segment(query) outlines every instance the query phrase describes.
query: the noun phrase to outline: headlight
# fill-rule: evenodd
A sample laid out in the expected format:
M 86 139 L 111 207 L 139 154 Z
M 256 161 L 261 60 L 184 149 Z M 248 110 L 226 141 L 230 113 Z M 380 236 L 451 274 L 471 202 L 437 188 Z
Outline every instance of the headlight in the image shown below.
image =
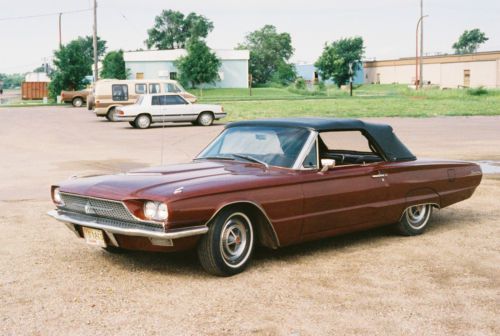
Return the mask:
M 54 203 L 56 203 L 58 205 L 64 205 L 64 203 L 61 196 L 59 188 L 54 188 L 53 191 L 52 195 Z
M 164 203 L 149 201 L 148 201 L 144 203 L 143 213 L 144 212 L 145 217 L 150 220 L 163 221 L 167 219 L 168 217 L 168 209 L 166 204 Z

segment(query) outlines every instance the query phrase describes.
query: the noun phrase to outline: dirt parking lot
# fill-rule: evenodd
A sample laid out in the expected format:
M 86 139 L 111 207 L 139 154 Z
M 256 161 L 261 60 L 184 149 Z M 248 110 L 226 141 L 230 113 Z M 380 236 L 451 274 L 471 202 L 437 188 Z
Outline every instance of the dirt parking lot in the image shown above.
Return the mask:
M 63 226 L 44 214 L 53 207 L 49 198 L 49 185 L 74 175 L 119 171 L 161 163 L 161 142 L 165 142 L 163 163 L 190 161 L 223 127 L 219 125 L 205 128 L 188 125 L 172 125 L 145 130 L 134 130 L 125 123 L 109 123 L 97 118 L 88 110 L 62 107 L 1 109 L 0 156 L 0 335 L 7 335 L 388 335 L 500 335 L 500 175 L 487 175 L 471 199 L 436 212 L 425 235 L 410 238 L 398 236 L 388 227 L 273 251 L 259 250 L 247 272 L 230 278 L 218 278 L 207 275 L 198 264 L 194 253 L 158 254 L 134 252 L 114 256 L 88 246 Z M 500 117 L 445 117 L 425 119 L 373 119 L 391 123 L 399 136 L 418 157 L 500 161 Z

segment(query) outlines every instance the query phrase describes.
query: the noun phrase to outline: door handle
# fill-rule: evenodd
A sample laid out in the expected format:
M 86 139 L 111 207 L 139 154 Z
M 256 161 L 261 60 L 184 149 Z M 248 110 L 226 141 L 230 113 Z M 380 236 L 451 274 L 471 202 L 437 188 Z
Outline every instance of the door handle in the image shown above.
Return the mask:
M 371 178 L 384 178 L 388 176 L 388 174 L 383 173 L 379 173 L 371 176 L 373 177 Z

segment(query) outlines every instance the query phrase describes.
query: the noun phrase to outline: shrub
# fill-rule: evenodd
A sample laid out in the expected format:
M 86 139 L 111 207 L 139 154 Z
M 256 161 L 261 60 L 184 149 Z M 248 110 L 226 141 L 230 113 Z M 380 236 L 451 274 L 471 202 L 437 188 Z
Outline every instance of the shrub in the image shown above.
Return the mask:
M 305 80 L 301 77 L 300 77 L 296 79 L 295 84 L 295 88 L 299 90 L 305 90 L 306 88 L 306 84 Z
M 477 88 L 471 88 L 467 90 L 467 93 L 470 95 L 475 96 L 479 96 L 488 94 L 488 90 L 487 90 L 483 87 L 481 86 Z

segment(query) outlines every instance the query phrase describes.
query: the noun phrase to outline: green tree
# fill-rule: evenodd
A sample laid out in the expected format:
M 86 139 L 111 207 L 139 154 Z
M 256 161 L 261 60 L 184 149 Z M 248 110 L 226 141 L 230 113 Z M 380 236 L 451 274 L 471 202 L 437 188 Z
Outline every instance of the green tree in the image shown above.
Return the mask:
M 13 74 L 4 74 L 0 73 L 0 79 L 3 83 L 3 87 L 4 89 L 8 89 L 17 87 L 21 86 L 21 85 L 24 80 L 24 74 L 15 73 Z
M 84 87 L 87 83 L 84 77 L 92 74 L 93 54 L 93 50 L 92 37 L 78 37 L 54 52 L 54 65 L 56 69 L 51 75 L 51 82 L 49 85 L 49 91 L 51 98 L 59 95 L 62 90 L 78 90 Z M 98 58 L 104 53 L 106 48 L 105 46 L 106 42 L 98 39 Z
M 111 51 L 107 53 L 102 62 L 102 66 L 101 77 L 103 78 L 126 79 L 128 75 L 123 55 L 123 50 L 119 50 L 117 51 Z
M 186 16 L 182 13 L 178 11 L 168 10 L 163 10 L 161 14 L 156 16 L 154 26 L 148 30 L 148 38 L 145 42 L 148 48 L 154 47 L 158 49 L 170 49 L 185 48 L 187 43 L 191 39 L 200 39 L 204 38 L 213 30 L 214 26 L 212 22 L 205 17 L 192 12 Z
M 458 38 L 460 39 L 451 46 L 455 51 L 456 54 L 462 54 L 473 53 L 477 51 L 478 47 L 489 39 L 485 34 L 485 33 L 476 28 L 469 31 L 465 30 L 463 34 Z
M 294 67 L 287 63 L 290 58 L 293 54 L 294 50 L 292 46 L 290 33 L 278 33 L 275 26 L 271 25 L 265 25 L 264 27 L 247 35 L 244 42 L 238 45 L 237 49 L 246 49 L 250 50 L 249 70 L 252 75 L 253 82 L 259 84 L 267 83 L 272 79 L 274 75 L 279 78 L 291 78 L 290 71 L 294 71 Z M 279 70 L 281 74 L 274 74 Z
M 221 63 L 215 54 L 209 48 L 204 41 L 193 39 L 188 42 L 187 47 L 187 55 L 179 59 L 176 63 L 180 73 L 180 79 L 181 83 L 188 84 L 193 88 L 205 83 L 213 83 L 219 79 L 218 71 L 220 67 Z
M 323 52 L 315 64 L 318 69 L 319 73 L 323 80 L 327 80 L 332 79 L 338 87 L 348 82 L 350 77 L 349 70 L 349 64 L 353 64 L 352 69 L 355 73 L 362 65 L 361 59 L 364 53 L 363 39 L 360 37 L 353 37 L 351 38 L 345 38 L 332 42 L 331 44 L 325 43 Z

